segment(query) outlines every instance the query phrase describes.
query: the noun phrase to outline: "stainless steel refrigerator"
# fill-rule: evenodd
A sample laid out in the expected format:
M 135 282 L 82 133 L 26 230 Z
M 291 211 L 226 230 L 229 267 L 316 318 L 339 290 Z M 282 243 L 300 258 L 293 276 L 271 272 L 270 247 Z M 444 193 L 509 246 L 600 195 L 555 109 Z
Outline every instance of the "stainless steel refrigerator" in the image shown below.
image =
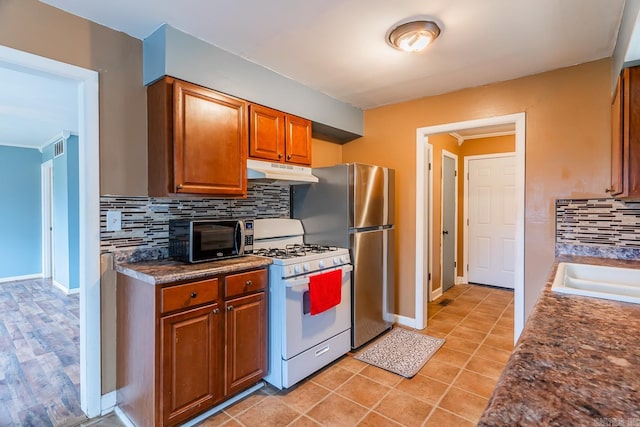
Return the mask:
M 361 346 L 391 327 L 393 322 L 394 302 L 394 170 L 377 166 L 354 163 L 313 169 L 313 174 L 319 178 L 319 182 L 310 185 L 292 187 L 292 216 L 302 220 L 306 243 L 317 243 L 349 248 L 354 268 L 352 275 L 352 349 Z

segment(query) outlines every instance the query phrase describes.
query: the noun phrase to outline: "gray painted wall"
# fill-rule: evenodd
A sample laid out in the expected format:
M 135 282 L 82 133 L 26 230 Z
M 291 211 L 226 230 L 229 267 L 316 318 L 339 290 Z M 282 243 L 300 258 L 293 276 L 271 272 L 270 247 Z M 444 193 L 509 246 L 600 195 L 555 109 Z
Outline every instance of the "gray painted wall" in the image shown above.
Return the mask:
M 178 30 L 168 25 L 164 25 L 143 41 L 144 85 L 149 84 L 165 75 L 169 75 L 253 102 L 306 118 L 318 123 L 361 136 L 364 132 L 363 115 L 362 110 L 339 101 L 261 66 L 239 57 Z

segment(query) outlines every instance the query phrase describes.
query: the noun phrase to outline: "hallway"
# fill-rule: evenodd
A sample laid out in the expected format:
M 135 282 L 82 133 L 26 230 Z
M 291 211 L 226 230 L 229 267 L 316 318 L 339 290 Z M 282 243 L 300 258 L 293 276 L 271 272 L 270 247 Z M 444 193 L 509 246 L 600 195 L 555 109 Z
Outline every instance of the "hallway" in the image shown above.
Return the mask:
M 79 294 L 66 295 L 45 279 L 34 279 L 0 284 L 0 425 L 43 426 L 58 426 L 64 424 L 72 424 L 77 420 L 86 419 L 80 407 L 79 388 L 80 381 Z

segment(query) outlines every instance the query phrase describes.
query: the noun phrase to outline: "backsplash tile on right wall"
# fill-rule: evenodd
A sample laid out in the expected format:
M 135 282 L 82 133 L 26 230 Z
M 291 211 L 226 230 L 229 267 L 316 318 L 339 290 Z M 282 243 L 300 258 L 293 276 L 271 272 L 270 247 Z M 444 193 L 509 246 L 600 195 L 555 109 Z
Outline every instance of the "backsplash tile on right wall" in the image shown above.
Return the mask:
M 640 259 L 640 203 L 626 203 L 613 199 L 557 199 L 556 204 L 556 255 L 577 255 L 624 259 Z

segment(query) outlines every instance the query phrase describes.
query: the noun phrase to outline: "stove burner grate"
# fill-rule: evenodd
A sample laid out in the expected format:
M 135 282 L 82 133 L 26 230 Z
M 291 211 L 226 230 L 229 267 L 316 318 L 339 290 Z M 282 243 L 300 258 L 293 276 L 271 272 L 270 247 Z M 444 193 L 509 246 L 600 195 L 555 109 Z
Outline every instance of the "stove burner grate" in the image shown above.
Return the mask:
M 311 254 L 315 254 L 328 252 L 337 250 L 337 247 L 328 245 L 310 244 L 291 244 L 293 245 L 288 245 L 284 248 L 267 248 L 255 250 L 253 254 L 260 256 L 265 256 L 273 258 L 285 259 L 305 256 Z

